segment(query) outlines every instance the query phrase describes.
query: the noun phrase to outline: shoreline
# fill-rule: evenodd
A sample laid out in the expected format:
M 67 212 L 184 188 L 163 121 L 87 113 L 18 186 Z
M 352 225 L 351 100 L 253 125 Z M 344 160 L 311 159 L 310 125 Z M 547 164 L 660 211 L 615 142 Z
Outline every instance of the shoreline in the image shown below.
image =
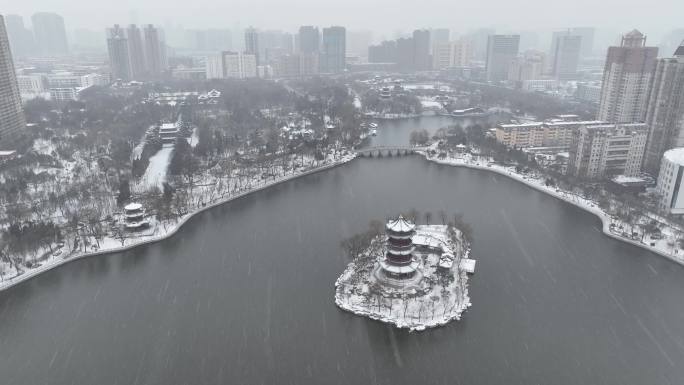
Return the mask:
M 346 158 L 294 175 L 287 176 L 247 191 L 242 192 L 236 195 L 218 200 L 192 212 L 188 213 L 167 232 L 149 239 L 142 240 L 129 245 L 103 250 L 99 250 L 76 255 L 50 264 L 41 266 L 18 276 L 13 277 L 0 282 L 0 292 L 11 288 L 19 284 L 41 275 L 41 274 L 75 261 L 86 258 L 128 251 L 138 247 L 163 241 L 173 236 L 191 219 L 197 215 L 215 207 L 225 204 L 246 196 L 295 179 L 331 169 L 345 164 L 357 158 L 355 154 L 353 157 Z
M 357 157 L 353 156 L 294 175 L 290 175 L 236 195 L 220 199 L 186 215 L 167 232 L 160 235 L 124 246 L 83 253 L 28 271 L 21 275 L 10 278 L 0 282 L 0 292 L 36 277 L 44 273 L 67 264 L 71 262 L 86 258 L 128 251 L 138 247 L 163 241 L 173 236 L 191 219 L 205 211 L 262 190 L 309 175 L 328 170 L 348 163 Z M 622 237 L 610 231 L 610 216 L 593 203 L 583 205 L 564 196 L 565 191 L 558 191 L 554 188 L 546 188 L 532 182 L 525 177 L 495 165 L 490 167 L 472 163 L 459 159 L 454 158 L 443 160 L 429 157 L 425 151 L 417 151 L 415 152 L 429 162 L 454 167 L 462 167 L 482 171 L 487 171 L 507 177 L 545 194 L 572 205 L 598 217 L 601 221 L 603 234 L 611 238 L 636 246 L 665 258 L 684 267 L 684 259 L 679 259 L 671 254 L 638 241 Z
M 568 193 L 563 190 L 559 191 L 554 188 L 545 188 L 530 181 L 523 176 L 495 166 L 484 166 L 460 160 L 456 161 L 452 158 L 449 160 L 442 160 L 434 158 L 430 158 L 423 150 L 416 153 L 425 158 L 428 162 L 455 167 L 463 167 L 476 170 L 487 171 L 507 177 L 545 194 L 570 204 L 598 217 L 601 221 L 603 234 L 609 237 L 644 249 L 665 258 L 684 267 L 684 259 L 678 259 L 673 255 L 638 241 L 622 237 L 610 231 L 610 216 L 607 214 L 594 203 L 590 203 L 586 206 L 567 198 L 563 193 Z

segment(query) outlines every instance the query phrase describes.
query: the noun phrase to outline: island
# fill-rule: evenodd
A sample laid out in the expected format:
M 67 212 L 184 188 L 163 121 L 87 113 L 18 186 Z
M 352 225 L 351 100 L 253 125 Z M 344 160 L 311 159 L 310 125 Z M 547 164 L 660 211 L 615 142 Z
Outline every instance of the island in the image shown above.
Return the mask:
M 442 225 L 418 225 L 400 216 L 386 222 L 384 232 L 369 238 L 368 244 L 350 263 L 335 283 L 335 302 L 338 307 L 349 312 L 413 331 L 419 331 L 443 325 L 460 318 L 462 313 L 471 305 L 468 289 L 468 275 L 474 273 L 475 261 L 470 258 L 470 243 L 461 230 L 454 224 Z

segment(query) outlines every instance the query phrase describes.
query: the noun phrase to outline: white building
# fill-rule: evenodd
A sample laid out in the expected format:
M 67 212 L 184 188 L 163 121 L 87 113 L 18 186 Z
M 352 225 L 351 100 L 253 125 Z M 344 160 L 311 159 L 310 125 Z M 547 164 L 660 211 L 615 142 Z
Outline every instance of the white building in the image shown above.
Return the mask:
M 682 183 L 682 176 L 684 173 L 684 146 L 666 151 L 663 156 L 661 163 L 660 170 L 658 178 L 656 191 L 660 197 L 660 208 L 664 211 L 673 214 L 684 214 L 684 193 Z
M 257 68 L 256 55 L 252 54 L 246 54 L 234 52 L 222 52 L 221 54 L 207 57 L 206 62 L 206 79 L 213 79 L 236 78 L 240 79 L 257 77 Z
M 253 78 L 257 77 L 257 62 L 256 55 L 239 53 L 227 52 L 223 54 L 223 62 L 224 76 L 227 78 L 236 78 L 240 79 L 247 78 Z

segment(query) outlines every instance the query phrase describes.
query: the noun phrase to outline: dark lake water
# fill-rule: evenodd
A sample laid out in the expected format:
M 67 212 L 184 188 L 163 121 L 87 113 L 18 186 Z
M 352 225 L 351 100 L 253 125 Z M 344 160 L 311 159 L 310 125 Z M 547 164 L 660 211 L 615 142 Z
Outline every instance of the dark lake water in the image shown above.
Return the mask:
M 283 184 L 222 206 L 193 218 L 177 235 L 165 241 L 126 252 L 76 261 L 0 293 L 0 384 L 50 384 L 681 384 L 684 380 L 684 268 L 648 252 L 603 236 L 598 218 L 499 175 L 433 164 L 417 156 L 356 160 L 344 166 Z M 437 211 L 461 212 L 474 229 L 473 257 L 479 261 L 469 287 L 473 304 L 461 321 L 421 333 L 410 333 L 341 311 L 334 304 L 334 282 L 349 261 L 338 245 L 343 238 L 363 230 L 371 219 L 381 219 L 412 208 L 433 212 L 439 222 Z

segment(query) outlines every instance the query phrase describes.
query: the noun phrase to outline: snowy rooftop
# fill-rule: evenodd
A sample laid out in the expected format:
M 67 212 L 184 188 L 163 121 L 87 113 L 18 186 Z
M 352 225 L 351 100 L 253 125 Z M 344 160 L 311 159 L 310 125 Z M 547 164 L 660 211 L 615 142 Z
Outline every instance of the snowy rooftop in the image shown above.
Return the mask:
M 415 225 L 412 223 L 405 220 L 403 216 L 399 216 L 396 220 L 391 220 L 387 222 L 386 228 L 387 230 L 399 233 L 411 232 L 415 229 Z
M 684 147 L 679 147 L 681 148 L 676 148 L 669 150 L 664 153 L 664 157 L 670 161 L 679 165 L 684 165 Z
M 142 209 L 142 205 L 139 203 L 130 203 L 124 207 L 124 210 L 129 211 L 133 211 Z

